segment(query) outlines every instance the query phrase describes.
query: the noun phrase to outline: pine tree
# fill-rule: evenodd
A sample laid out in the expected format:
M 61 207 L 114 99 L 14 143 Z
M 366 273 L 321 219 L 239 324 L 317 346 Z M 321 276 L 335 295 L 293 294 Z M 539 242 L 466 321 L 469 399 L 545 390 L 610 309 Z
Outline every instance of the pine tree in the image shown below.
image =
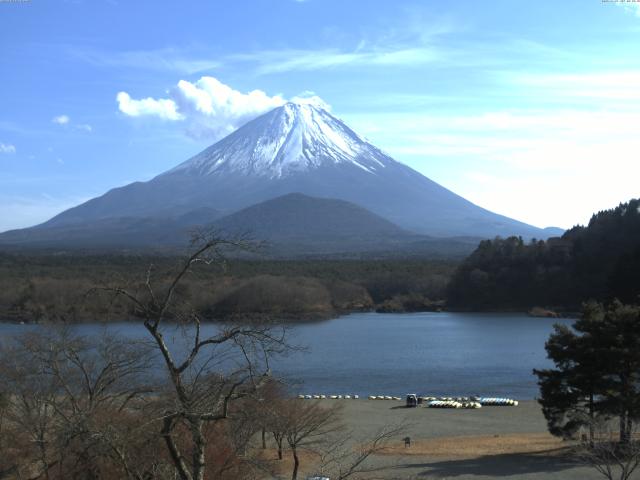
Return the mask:
M 548 356 L 555 363 L 556 369 L 534 370 L 539 380 L 541 395 L 540 402 L 551 433 L 568 438 L 584 427 L 589 427 L 592 442 L 594 421 L 597 416 L 609 418 L 618 417 L 620 425 L 620 443 L 628 443 L 634 422 L 640 417 L 640 307 L 624 305 L 616 301 L 606 309 L 600 304 L 587 304 L 584 308 L 583 317 L 570 328 L 557 325 L 545 346 Z

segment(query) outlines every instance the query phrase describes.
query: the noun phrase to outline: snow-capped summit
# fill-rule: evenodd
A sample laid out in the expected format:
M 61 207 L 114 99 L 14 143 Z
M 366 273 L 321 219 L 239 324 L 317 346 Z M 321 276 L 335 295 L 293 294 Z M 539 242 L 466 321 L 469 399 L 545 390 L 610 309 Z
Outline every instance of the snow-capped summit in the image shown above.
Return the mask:
M 392 160 L 365 140 L 326 110 L 313 103 L 290 102 L 248 123 L 224 139 L 171 170 L 166 174 L 183 173 L 203 176 L 233 172 L 277 178 L 283 177 L 298 172 L 312 170 L 326 164 L 351 164 L 369 173 L 374 173 Z
M 66 232 L 83 225 L 92 225 L 99 221 L 101 225 L 155 224 L 157 220 L 202 217 L 202 212 L 216 212 L 220 215 L 227 215 L 272 199 L 293 193 L 298 193 L 322 199 L 336 199 L 356 204 L 408 231 L 440 237 L 461 236 L 486 237 L 517 235 L 525 237 L 547 238 L 549 233 L 537 228 L 483 209 L 441 186 L 408 166 L 396 161 L 364 139 L 319 104 L 303 101 L 285 104 L 252 120 L 234 132 L 185 162 L 147 182 L 137 182 L 112 190 L 101 196 L 61 213 L 49 221 L 32 229 L 34 237 L 45 231 Z

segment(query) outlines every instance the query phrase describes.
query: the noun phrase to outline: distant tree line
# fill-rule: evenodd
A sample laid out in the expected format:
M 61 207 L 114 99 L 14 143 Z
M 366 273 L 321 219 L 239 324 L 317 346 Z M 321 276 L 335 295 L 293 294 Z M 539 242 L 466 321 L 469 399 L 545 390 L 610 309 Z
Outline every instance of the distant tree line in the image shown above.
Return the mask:
M 525 310 L 537 306 L 577 311 L 585 300 L 610 301 L 615 297 L 626 303 L 637 303 L 640 292 L 640 200 L 636 199 L 612 209 L 594 214 L 587 227 L 577 226 L 566 232 L 562 237 L 541 241 L 533 240 L 527 243 L 518 237 L 482 241 L 476 250 L 458 267 L 447 289 L 448 304 L 456 308 L 480 310 L 495 309 L 510 309 Z
M 457 264 L 447 261 L 417 260 L 244 260 L 237 259 L 227 265 L 198 272 L 182 281 L 180 288 L 189 294 L 191 301 L 208 320 L 225 319 L 265 319 L 300 320 L 329 317 L 345 312 L 378 310 L 385 311 L 399 311 L 427 309 L 443 300 L 447 283 Z M 170 281 L 170 274 L 180 259 L 173 257 L 129 255 L 33 255 L 0 253 L 0 319 L 30 322 L 50 322 L 115 321 L 132 319 L 134 311 L 123 299 L 86 298 L 85 293 L 90 287 L 126 285 L 133 289 L 145 287 L 136 273 L 154 264 L 154 276 L 160 283 Z

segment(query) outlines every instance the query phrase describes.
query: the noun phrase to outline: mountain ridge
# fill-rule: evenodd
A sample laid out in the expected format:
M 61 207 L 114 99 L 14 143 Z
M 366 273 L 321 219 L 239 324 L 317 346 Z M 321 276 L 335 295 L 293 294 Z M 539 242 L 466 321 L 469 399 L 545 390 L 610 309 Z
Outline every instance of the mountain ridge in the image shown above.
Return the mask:
M 409 232 L 436 237 L 471 237 L 492 238 L 496 236 L 520 235 L 526 238 L 545 238 L 562 233 L 556 230 L 541 229 L 483 209 L 392 158 L 366 140 L 329 112 L 312 105 L 285 104 L 249 122 L 228 136 L 173 168 L 156 176 L 148 182 L 135 182 L 115 189 L 61 213 L 44 223 L 26 230 L 37 233 L 54 227 L 63 235 L 64 228 L 72 229 L 80 225 L 126 218 L 138 218 L 142 221 L 172 219 L 199 209 L 211 209 L 224 216 L 271 199 L 297 192 L 313 197 L 341 200 L 355 204 Z M 0 234 L 0 242 L 5 243 L 12 235 Z

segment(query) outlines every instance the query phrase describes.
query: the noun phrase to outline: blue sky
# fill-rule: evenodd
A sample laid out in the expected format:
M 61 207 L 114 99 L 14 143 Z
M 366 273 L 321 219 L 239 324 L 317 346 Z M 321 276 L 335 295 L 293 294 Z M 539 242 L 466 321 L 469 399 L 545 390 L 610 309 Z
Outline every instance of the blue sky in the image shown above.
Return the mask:
M 586 222 L 592 213 L 639 195 L 640 161 L 640 3 L 621 3 L 592 0 L 397 1 L 293 0 L 219 1 L 31 0 L 0 3 L 0 230 L 34 225 L 69 207 L 113 188 L 137 180 L 146 180 L 188 158 L 254 116 L 296 96 L 317 95 L 331 106 L 333 113 L 392 156 L 483 207 L 540 226 L 554 225 L 564 227 Z

